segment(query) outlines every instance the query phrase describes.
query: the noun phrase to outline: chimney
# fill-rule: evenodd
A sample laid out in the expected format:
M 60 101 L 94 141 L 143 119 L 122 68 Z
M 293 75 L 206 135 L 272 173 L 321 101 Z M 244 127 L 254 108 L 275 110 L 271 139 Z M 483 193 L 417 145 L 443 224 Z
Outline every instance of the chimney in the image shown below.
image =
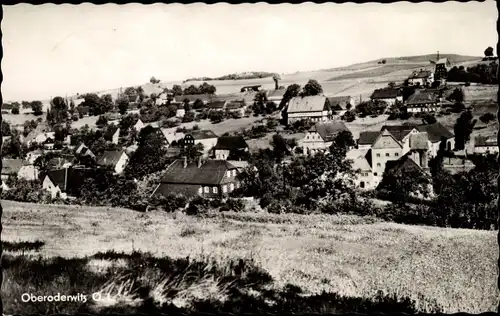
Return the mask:
M 186 168 L 187 166 L 187 156 L 185 156 L 184 159 L 183 168 Z
M 200 168 L 202 164 L 202 162 L 201 155 L 198 159 L 198 168 Z
M 439 54 L 439 50 L 437 53 L 437 60 L 439 60 L 440 55 Z

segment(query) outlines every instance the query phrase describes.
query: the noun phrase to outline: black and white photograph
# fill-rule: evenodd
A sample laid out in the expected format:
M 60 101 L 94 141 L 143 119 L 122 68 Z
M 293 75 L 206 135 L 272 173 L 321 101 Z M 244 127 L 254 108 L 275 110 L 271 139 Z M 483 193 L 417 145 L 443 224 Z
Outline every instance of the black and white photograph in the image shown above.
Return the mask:
M 499 305 L 498 182 L 498 45 L 496 0 L 461 2 L 327 3 L 277 4 L 259 3 L 125 4 L 28 4 L 2 5 L 1 114 L 1 296 L 4 315 L 175 313 L 241 314 L 470 313 L 498 312 Z

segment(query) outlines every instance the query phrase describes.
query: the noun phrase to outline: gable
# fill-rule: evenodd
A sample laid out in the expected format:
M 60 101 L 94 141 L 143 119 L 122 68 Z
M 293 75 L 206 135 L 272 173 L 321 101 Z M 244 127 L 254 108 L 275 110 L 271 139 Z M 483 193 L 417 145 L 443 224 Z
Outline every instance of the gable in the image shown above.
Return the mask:
M 380 135 L 374 143 L 372 147 L 374 149 L 381 149 L 398 148 L 402 148 L 399 142 L 391 135 L 387 133 L 385 133 Z

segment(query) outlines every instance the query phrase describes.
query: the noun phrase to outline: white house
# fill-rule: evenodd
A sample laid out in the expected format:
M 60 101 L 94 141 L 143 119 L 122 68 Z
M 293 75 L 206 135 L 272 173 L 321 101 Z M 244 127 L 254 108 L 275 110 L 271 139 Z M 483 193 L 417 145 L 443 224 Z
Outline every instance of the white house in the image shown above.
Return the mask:
M 51 178 L 52 177 L 48 174 L 47 174 L 44 179 L 42 184 L 42 188 L 50 192 L 51 196 L 53 199 L 57 197 L 59 195 L 62 199 L 66 199 L 67 197 L 66 193 L 63 192 L 55 180 Z
M 107 166 L 112 167 L 115 173 L 117 174 L 121 174 L 125 168 L 129 158 L 125 151 L 121 151 L 115 150 L 117 151 L 105 151 L 102 156 L 101 156 L 97 162 L 98 165 L 103 166 Z
M 423 70 L 422 69 L 418 71 L 414 71 L 408 78 L 408 85 L 412 86 L 416 85 L 421 86 L 426 86 L 427 84 L 431 85 L 434 81 L 434 75 L 433 71 Z
M 349 131 L 349 130 L 342 121 L 331 121 L 333 122 L 318 123 L 309 130 L 304 137 L 298 144 L 303 148 L 303 155 L 314 154 L 320 151 L 324 151 L 328 149 L 331 145 L 335 137 L 339 132 L 344 131 Z
M 435 92 L 431 91 L 421 90 L 417 90 L 407 99 L 406 104 L 407 112 L 411 113 L 430 112 L 437 112 L 440 108 L 440 101 L 438 97 Z
M 393 105 L 397 102 L 395 101 L 403 102 L 403 98 L 402 91 L 398 88 L 385 87 L 387 88 L 377 89 L 376 89 L 371 96 L 371 100 L 374 101 L 381 101 L 385 102 L 389 105 Z
M 346 159 L 351 160 L 352 162 L 352 170 L 356 171 L 355 178 L 353 179 L 356 186 L 362 189 L 375 189 L 378 182 L 374 181 L 374 177 L 372 169 L 367 159 L 369 154 L 369 150 L 351 149 L 346 153 Z
M 499 148 L 497 143 L 497 139 L 495 136 L 491 137 L 477 136 L 471 139 L 473 147 L 474 153 L 483 154 L 489 153 L 492 154 L 498 154 L 499 150 Z
M 323 122 L 327 121 L 330 113 L 327 106 L 326 97 L 317 95 L 315 96 L 299 97 L 295 97 L 291 99 L 286 109 L 287 122 L 288 124 L 305 119 L 309 119 L 313 122 Z

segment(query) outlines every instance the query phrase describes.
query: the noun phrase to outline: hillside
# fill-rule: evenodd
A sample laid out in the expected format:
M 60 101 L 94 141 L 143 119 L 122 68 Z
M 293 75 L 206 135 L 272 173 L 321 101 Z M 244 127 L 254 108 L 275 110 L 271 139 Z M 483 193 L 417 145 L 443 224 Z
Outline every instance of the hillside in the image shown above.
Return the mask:
M 443 307 L 445 313 L 465 312 L 478 313 L 495 310 L 499 293 L 496 284 L 498 249 L 496 238 L 497 232 L 402 225 L 380 221 L 369 217 L 326 215 L 309 215 L 245 213 L 226 213 L 209 218 L 200 218 L 156 212 L 139 213 L 124 209 L 71 206 L 43 205 L 2 201 L 4 207 L 2 241 L 14 242 L 38 240 L 45 243 L 40 252 L 43 257 L 80 257 L 110 250 L 129 252 L 136 250 L 173 258 L 212 258 L 221 263 L 234 258 L 253 258 L 256 264 L 270 273 L 277 285 L 283 286 L 288 283 L 299 286 L 307 293 L 317 293 L 324 290 L 354 297 L 368 297 L 380 290 L 400 296 L 409 295 L 422 310 L 434 302 Z
M 192 78 L 184 80 L 183 84 L 184 83 L 186 83 L 190 81 L 204 81 L 225 80 L 234 80 L 255 79 L 271 77 L 275 74 L 274 73 L 266 72 L 245 72 L 243 73 L 236 73 L 222 76 L 213 78 L 209 77 Z

